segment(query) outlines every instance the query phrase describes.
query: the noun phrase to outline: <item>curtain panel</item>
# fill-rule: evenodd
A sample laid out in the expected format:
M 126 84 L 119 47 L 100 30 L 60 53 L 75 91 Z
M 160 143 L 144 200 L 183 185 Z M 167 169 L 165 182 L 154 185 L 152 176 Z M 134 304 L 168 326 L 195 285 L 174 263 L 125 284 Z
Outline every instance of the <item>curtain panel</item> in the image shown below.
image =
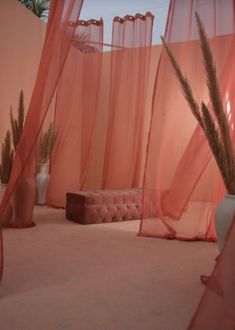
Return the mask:
M 153 21 L 154 17 L 149 12 L 144 15 L 138 14 L 134 16 L 127 15 L 124 18 L 114 17 L 113 24 L 111 63 L 110 92 L 109 109 L 109 118 L 103 176 L 102 188 L 122 188 L 137 187 L 142 184 L 141 175 L 145 146 L 143 145 L 144 127 L 145 105 L 148 83 L 152 36 Z
M 47 194 L 47 204 L 58 207 L 65 207 L 66 201 L 66 192 L 82 190 L 85 182 L 90 161 L 91 148 L 98 103 L 101 79 L 103 41 L 103 20 L 90 20 L 88 21 L 79 21 L 76 29 L 74 38 L 62 73 L 59 82 L 57 92 L 57 98 L 55 112 L 55 126 L 58 132 L 58 139 L 52 159 L 50 168 L 51 176 Z
M 7 190 L 1 203 L 0 209 L 1 221 L 3 213 L 6 208 L 11 196 L 21 187 L 21 198 L 22 202 L 23 216 L 19 218 L 13 219 L 13 226 L 20 227 L 29 227 L 33 225 L 32 216 L 32 210 L 34 201 L 30 193 L 29 189 L 25 188 L 27 192 L 25 196 L 24 191 L 20 182 L 26 182 L 25 178 L 34 180 L 34 153 L 38 137 L 46 115 L 49 108 L 50 103 L 55 91 L 57 83 L 69 50 L 72 41 L 83 2 L 82 0 L 64 0 L 60 1 L 52 0 L 50 14 L 44 46 L 36 80 L 26 118 L 24 130 L 17 148 L 14 160 L 10 179 Z M 2 260 L 3 252 L 3 247 L 1 243 L 1 267 L 0 272 L 2 275 L 3 264 Z M 31 193 L 35 194 L 35 188 L 33 187 Z M 25 212 L 28 217 L 23 217 Z M 18 204 L 20 206 L 20 199 Z
M 139 234 L 145 236 L 176 238 L 186 240 L 215 240 L 214 219 L 214 209 L 223 191 L 220 184 L 221 180 L 205 136 L 192 114 L 185 100 L 166 53 L 163 48 L 160 60 L 154 88 L 151 125 L 148 143 L 148 151 L 145 171 L 143 205 L 143 216 Z M 234 2 L 229 0 L 225 3 L 220 1 L 171 1 L 165 37 L 180 66 L 190 81 L 194 94 L 199 103 L 203 100 L 208 105 L 209 99 L 197 31 L 195 16 L 196 9 L 204 23 L 216 65 L 225 109 L 232 109 L 233 99 L 233 73 L 230 69 L 233 51 L 232 47 L 234 40 Z M 231 113 L 231 127 L 233 117 Z

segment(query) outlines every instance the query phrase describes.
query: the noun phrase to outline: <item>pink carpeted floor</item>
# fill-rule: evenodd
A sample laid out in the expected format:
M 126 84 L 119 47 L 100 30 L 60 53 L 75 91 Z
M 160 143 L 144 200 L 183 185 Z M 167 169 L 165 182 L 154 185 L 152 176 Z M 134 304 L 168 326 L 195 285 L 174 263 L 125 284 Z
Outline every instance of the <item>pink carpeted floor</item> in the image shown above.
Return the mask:
M 64 210 L 60 210 L 43 207 L 35 207 L 35 217 L 36 227 L 22 230 L 12 229 L 4 229 L 5 265 L 4 276 L 0 291 L 0 330 L 55 330 L 59 329 L 80 330 L 182 330 L 186 328 L 196 307 L 203 290 L 199 277 L 202 273 L 211 273 L 218 250 L 215 243 L 169 241 L 150 238 L 136 237 L 139 221 L 83 226 L 66 220 L 64 214 Z

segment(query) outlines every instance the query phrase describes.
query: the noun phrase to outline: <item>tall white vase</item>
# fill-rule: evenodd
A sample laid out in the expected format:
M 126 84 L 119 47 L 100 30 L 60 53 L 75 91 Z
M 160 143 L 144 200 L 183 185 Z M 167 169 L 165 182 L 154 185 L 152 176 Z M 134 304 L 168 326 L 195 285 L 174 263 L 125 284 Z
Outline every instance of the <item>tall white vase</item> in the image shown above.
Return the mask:
M 50 177 L 49 172 L 49 164 L 47 163 L 43 163 L 39 165 L 39 173 L 36 175 L 37 193 L 37 204 L 42 205 L 44 205 L 46 202 L 46 194 L 49 181 Z
M 215 224 L 217 237 L 217 241 L 219 246 L 221 252 L 224 246 L 226 235 L 232 222 L 235 211 L 235 195 L 226 194 L 220 204 L 217 206 L 215 214 Z

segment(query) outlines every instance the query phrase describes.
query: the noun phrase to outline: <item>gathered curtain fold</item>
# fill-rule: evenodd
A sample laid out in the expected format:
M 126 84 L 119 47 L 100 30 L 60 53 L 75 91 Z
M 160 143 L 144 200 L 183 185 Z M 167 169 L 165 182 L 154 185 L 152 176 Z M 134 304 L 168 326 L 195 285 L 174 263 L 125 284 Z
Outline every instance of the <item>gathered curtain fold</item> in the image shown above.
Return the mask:
M 138 14 L 134 16 L 127 15 L 123 18 L 115 17 L 113 23 L 111 60 L 109 112 L 108 126 L 104 164 L 102 186 L 104 188 L 125 188 L 142 186 L 142 174 L 143 170 L 142 165 L 145 152 L 144 137 L 145 104 L 148 84 L 153 22 L 154 16 L 149 12 L 144 15 Z
M 155 81 L 152 109 L 152 114 L 145 171 L 143 205 L 143 214 L 139 234 L 144 236 L 167 237 L 188 240 L 196 239 L 205 240 L 215 240 L 214 219 L 214 210 L 222 192 L 220 183 L 221 179 L 207 141 L 202 130 L 197 123 L 181 91 L 178 81 L 174 75 L 166 53 L 163 48 Z M 199 103 L 203 101 L 210 106 L 209 98 L 198 37 L 194 11 L 197 11 L 202 20 L 209 39 L 219 78 L 224 108 L 231 113 L 231 129 L 233 124 L 233 102 L 234 74 L 229 68 L 233 57 L 234 29 L 234 2 L 229 0 L 226 4 L 219 1 L 183 1 L 173 0 L 170 4 L 165 39 L 189 81 L 196 99 Z
M 50 170 L 51 176 L 47 194 L 47 204 L 58 207 L 64 207 L 66 202 L 66 192 L 71 191 L 77 191 L 83 189 L 90 161 L 91 147 L 98 104 L 101 77 L 103 42 L 103 21 L 91 20 L 87 21 L 79 21 L 75 33 L 72 45 L 70 49 L 58 84 L 55 111 L 55 127 L 58 132 L 58 139 L 51 162 Z

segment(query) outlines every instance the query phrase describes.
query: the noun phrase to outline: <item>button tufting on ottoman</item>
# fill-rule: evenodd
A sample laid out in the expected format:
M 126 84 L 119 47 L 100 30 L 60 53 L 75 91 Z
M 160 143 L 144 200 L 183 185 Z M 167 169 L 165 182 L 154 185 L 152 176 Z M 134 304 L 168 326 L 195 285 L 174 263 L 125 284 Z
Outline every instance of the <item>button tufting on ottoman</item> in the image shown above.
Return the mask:
M 71 192 L 66 193 L 66 218 L 82 224 L 87 224 L 107 222 L 114 222 L 118 221 L 139 219 L 141 216 L 141 194 L 142 190 L 137 188 L 131 188 L 133 189 L 105 190 Z

